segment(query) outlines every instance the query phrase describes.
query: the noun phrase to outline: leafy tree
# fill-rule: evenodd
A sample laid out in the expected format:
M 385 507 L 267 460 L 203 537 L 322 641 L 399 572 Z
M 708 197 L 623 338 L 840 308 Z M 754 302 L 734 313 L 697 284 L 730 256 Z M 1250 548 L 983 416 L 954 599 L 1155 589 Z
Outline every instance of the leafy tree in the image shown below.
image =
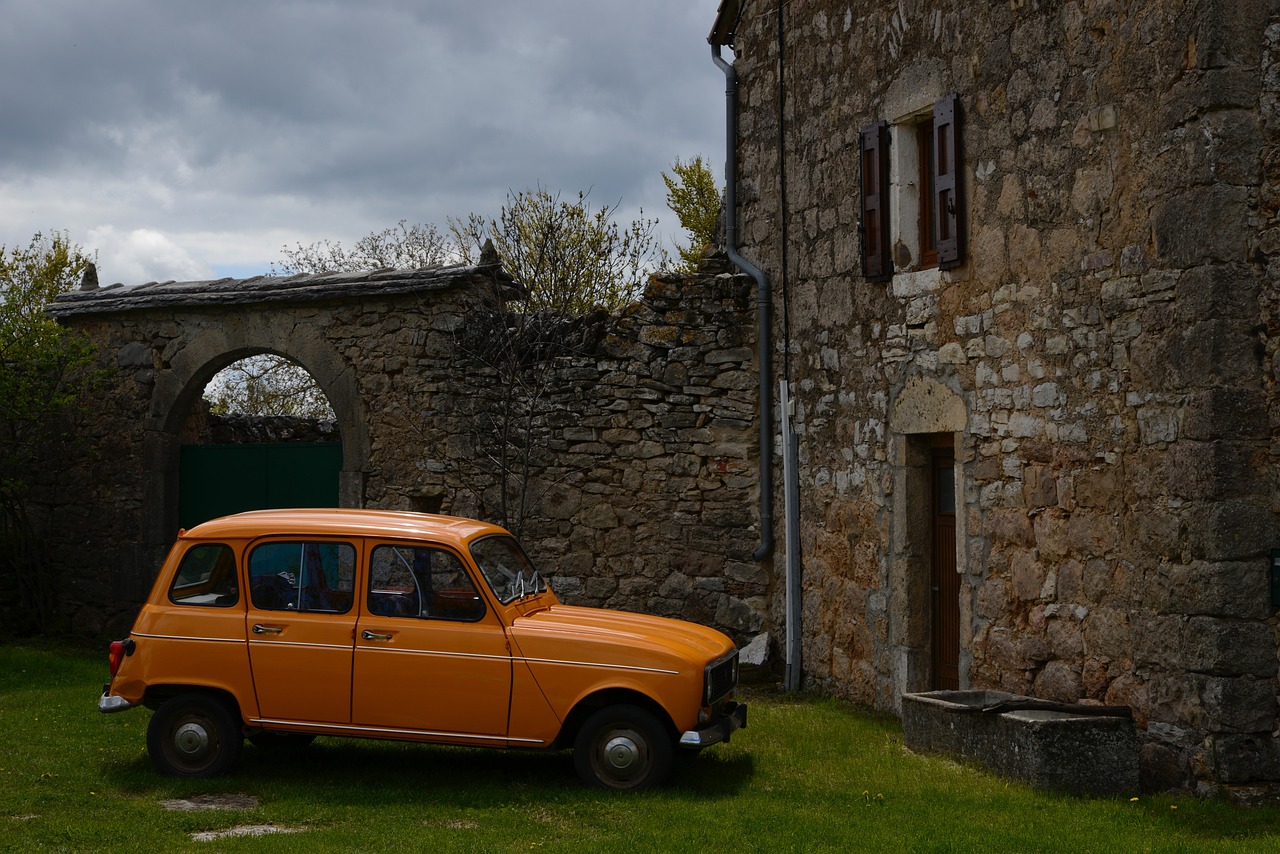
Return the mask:
M 43 310 L 59 294 L 70 289 L 92 261 L 63 231 L 49 234 L 37 233 L 25 247 L 0 247 L 0 598 L 15 606 L 11 613 L 27 625 L 15 628 L 42 630 L 48 627 L 54 587 L 36 514 L 36 491 L 56 458 L 66 459 L 73 437 L 72 422 L 78 398 L 93 380 L 89 368 L 94 353 L 90 341 L 51 320 Z
M 245 414 L 271 416 L 288 416 L 333 421 L 334 414 L 328 400 L 309 373 L 295 362 L 276 354 L 260 354 L 240 360 L 219 372 L 206 388 L 205 397 L 213 414 Z
M 449 239 L 430 224 L 410 224 L 402 219 L 397 225 L 362 237 L 350 250 L 326 240 L 304 246 L 300 244 L 282 249 L 284 260 L 272 264 L 271 273 L 285 275 L 336 272 L 356 272 L 366 270 L 394 268 L 417 269 L 437 266 L 447 263 L 455 257 Z
M 533 311 L 548 310 L 564 316 L 583 315 L 597 308 L 620 308 L 637 298 L 648 275 L 663 265 L 667 257 L 654 234 L 658 220 L 641 218 L 621 226 L 615 219 L 618 205 L 591 206 L 588 192 L 580 191 L 574 201 L 565 201 L 559 193 L 541 188 L 509 193 L 496 219 L 473 214 L 465 219 L 450 219 L 450 227 L 463 258 L 469 263 L 486 240 L 491 240 L 506 270 L 527 289 L 527 307 Z
M 667 189 L 667 205 L 677 215 L 682 227 L 690 234 L 690 243 L 677 247 L 681 263 L 678 269 L 682 272 L 694 272 L 706 246 L 715 245 L 717 222 L 721 206 L 722 193 L 711 170 L 700 155 L 687 162 L 683 162 L 677 157 L 672 166 L 672 174 L 663 173 L 662 177 Z

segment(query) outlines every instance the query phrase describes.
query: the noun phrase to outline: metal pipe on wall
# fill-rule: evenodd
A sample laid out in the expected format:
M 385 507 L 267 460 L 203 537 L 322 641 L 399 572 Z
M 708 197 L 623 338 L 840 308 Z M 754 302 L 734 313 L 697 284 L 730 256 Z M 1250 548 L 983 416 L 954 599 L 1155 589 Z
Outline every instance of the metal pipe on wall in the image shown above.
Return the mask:
M 761 543 L 752 558 L 757 561 L 767 560 L 774 549 L 772 453 L 773 448 L 771 328 L 772 324 L 772 308 L 769 279 L 762 271 L 737 252 L 736 173 L 737 77 L 733 66 L 722 58 L 719 44 L 712 44 L 713 60 L 726 76 L 726 130 L 727 144 L 726 167 L 726 252 L 731 262 L 754 279 L 757 285 L 759 389 L 759 463 Z

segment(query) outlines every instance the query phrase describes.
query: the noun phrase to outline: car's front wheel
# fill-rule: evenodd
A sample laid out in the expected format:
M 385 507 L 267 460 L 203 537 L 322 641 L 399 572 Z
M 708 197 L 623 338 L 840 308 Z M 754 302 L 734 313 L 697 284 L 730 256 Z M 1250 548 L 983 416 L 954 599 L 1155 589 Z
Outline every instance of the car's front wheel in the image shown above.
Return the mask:
M 243 737 L 238 716 L 227 702 L 208 694 L 192 692 L 165 701 L 154 713 L 148 728 L 147 741 L 149 755 L 157 771 L 168 776 L 185 777 L 210 777 L 228 772 L 234 765 L 242 749 Z
M 639 707 L 624 704 L 606 707 L 594 713 L 585 721 L 575 741 L 574 756 L 576 770 L 584 782 L 601 788 L 619 790 L 638 790 L 650 788 L 663 782 L 670 772 L 673 756 L 673 743 L 666 730 L 654 715 Z

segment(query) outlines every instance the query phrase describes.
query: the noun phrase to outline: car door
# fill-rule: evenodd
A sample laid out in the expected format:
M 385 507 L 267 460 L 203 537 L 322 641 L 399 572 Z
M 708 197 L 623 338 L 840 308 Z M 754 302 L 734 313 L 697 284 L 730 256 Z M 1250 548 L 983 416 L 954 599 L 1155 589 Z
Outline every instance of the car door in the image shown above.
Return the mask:
M 256 543 L 250 551 L 247 559 L 250 594 L 247 627 L 249 652 L 260 716 L 263 721 L 303 721 L 346 725 L 350 720 L 352 655 L 356 616 L 354 601 L 357 549 L 351 542 L 293 539 Z
M 355 642 L 352 712 L 353 726 L 464 743 L 494 743 L 506 739 L 511 687 L 511 657 L 503 624 L 486 604 L 461 558 L 449 549 L 418 544 L 371 543 L 365 594 Z

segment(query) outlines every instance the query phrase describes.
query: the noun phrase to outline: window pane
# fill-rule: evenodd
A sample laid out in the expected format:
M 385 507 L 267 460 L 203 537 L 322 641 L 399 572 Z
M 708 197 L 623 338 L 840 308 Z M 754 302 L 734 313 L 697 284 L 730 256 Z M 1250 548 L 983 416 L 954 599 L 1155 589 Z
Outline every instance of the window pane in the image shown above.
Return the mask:
M 283 542 L 260 545 L 250 554 L 249 565 L 252 602 L 256 608 L 270 610 L 322 611 L 344 613 L 350 610 L 353 600 L 355 557 L 354 547 L 345 543 L 315 542 Z
M 459 558 L 449 551 L 424 547 L 381 545 L 373 550 L 370 562 L 370 588 L 368 594 L 368 606 L 370 613 L 381 616 L 396 616 L 474 621 L 483 617 L 485 609 L 474 583 Z
M 169 591 L 169 599 L 176 604 L 223 607 L 229 607 L 238 603 L 238 584 L 234 553 L 227 545 L 210 543 L 197 545 L 186 551 Z

